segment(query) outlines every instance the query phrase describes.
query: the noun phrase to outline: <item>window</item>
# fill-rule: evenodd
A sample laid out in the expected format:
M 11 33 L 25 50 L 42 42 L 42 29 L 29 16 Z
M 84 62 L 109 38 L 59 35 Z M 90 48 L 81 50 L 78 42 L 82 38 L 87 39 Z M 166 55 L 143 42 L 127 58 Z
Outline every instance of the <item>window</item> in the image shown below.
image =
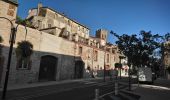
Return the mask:
M 98 59 L 98 52 L 96 51 L 94 51 L 94 61 L 97 61 Z
M 91 41 L 90 46 L 93 46 L 93 43 Z
M 86 31 L 87 35 L 89 32 L 89 30 L 87 28 Z
M 26 58 L 22 58 L 18 60 L 17 63 L 17 69 L 30 69 L 31 67 L 31 63 L 33 63 L 29 60 L 31 59 Z
M 48 28 L 51 28 L 51 24 L 48 24 Z
M 107 54 L 107 63 L 109 63 L 109 54 Z
M 78 26 L 78 31 L 80 31 L 80 26 Z
M 112 48 L 112 53 L 115 54 L 115 50 L 113 49 Z
M 78 54 L 81 55 L 82 53 L 82 47 L 80 45 Z
M 103 34 L 102 35 L 102 39 L 104 39 Z
M 71 23 L 70 20 L 68 20 L 68 24 L 70 27 Z
M 99 65 L 97 65 L 97 70 L 99 70 Z
M 84 26 L 82 29 L 83 32 L 85 32 Z

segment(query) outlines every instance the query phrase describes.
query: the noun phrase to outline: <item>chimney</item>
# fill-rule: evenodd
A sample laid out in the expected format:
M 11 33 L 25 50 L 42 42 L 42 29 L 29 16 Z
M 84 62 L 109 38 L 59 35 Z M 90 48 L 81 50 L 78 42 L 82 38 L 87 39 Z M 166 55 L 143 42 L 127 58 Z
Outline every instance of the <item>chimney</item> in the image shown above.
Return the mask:
M 40 11 L 40 10 L 43 6 L 41 2 L 39 3 L 38 4 L 38 8 L 37 15 L 39 15 Z

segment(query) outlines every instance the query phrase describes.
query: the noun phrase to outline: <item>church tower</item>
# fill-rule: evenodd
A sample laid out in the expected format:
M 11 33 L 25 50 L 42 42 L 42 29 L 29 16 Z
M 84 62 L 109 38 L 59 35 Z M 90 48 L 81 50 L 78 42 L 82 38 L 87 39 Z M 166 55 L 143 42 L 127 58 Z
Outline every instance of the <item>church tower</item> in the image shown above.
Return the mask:
M 96 37 L 105 41 L 107 41 L 107 37 L 108 31 L 103 29 L 100 29 L 96 31 Z
M 108 31 L 103 29 L 100 29 L 96 31 L 96 37 L 100 39 L 100 45 L 102 46 L 106 45 L 107 39 Z

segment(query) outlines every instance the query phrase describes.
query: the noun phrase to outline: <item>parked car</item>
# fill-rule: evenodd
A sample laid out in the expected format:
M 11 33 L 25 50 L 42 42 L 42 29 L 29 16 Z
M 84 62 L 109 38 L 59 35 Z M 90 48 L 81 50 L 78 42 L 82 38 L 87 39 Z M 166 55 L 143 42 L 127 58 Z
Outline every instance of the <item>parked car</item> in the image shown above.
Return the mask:
M 146 67 L 142 67 L 138 69 L 138 81 L 144 83 L 153 83 L 154 79 L 154 73 L 153 73 L 151 68 Z

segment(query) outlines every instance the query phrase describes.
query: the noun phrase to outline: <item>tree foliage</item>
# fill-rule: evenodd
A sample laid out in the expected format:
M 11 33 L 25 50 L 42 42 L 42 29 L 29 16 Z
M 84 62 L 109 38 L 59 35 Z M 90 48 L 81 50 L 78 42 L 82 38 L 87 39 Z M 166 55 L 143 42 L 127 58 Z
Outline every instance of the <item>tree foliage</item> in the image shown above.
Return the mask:
M 130 35 L 125 34 L 121 35 L 119 35 L 115 33 L 111 32 L 115 37 L 117 37 L 118 41 L 117 39 L 116 43 L 122 54 L 124 54 L 128 59 L 128 63 L 129 67 L 131 65 L 138 67 L 146 66 L 150 66 L 151 62 L 154 57 L 154 52 L 161 47 L 161 43 L 160 45 L 159 40 L 160 39 L 163 37 L 157 34 L 153 35 L 152 33 L 151 35 L 151 31 L 147 32 L 145 31 L 141 31 L 139 34 L 139 35 L 134 34 Z
M 115 63 L 115 68 L 122 68 L 122 64 L 120 63 Z
M 16 49 L 16 53 L 17 57 L 24 57 L 22 58 L 30 57 L 33 52 L 33 45 L 28 41 L 20 41 L 22 42 L 18 42 L 18 45 Z
M 32 24 L 29 20 L 25 19 L 20 18 L 22 17 L 17 16 L 16 19 L 16 23 L 19 24 L 20 24 L 27 27 L 34 28 L 35 28 L 33 24 L 32 26 Z
M 165 34 L 164 39 L 166 41 L 170 41 L 170 33 L 166 33 L 168 34 Z

